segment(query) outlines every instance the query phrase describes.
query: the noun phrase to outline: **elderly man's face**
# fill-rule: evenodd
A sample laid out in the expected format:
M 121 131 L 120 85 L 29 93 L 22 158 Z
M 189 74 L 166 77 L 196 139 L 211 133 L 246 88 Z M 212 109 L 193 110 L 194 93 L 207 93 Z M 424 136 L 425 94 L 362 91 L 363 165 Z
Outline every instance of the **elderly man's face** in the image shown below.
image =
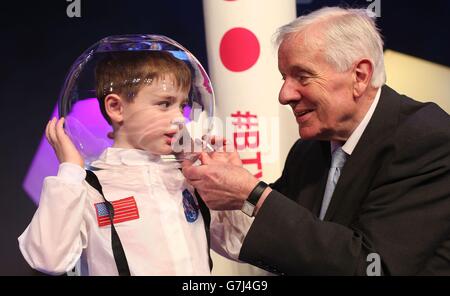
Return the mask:
M 279 94 L 279 102 L 284 105 L 289 104 L 293 109 L 299 128 L 299 133 L 302 139 L 335 140 L 346 141 L 357 124 L 355 117 L 357 106 L 353 95 L 354 75 L 352 69 L 344 72 L 338 72 L 325 59 L 322 48 L 318 49 L 313 49 L 305 44 L 303 35 L 296 35 L 284 40 L 279 47 L 278 56 L 278 66 L 284 82 Z

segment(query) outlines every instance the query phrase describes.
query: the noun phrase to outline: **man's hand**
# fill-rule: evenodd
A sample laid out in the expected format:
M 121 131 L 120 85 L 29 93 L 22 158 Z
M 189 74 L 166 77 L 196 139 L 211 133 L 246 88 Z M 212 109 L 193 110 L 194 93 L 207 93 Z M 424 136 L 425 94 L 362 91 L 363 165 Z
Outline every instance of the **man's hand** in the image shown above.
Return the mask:
M 66 134 L 63 127 L 64 122 L 64 118 L 59 119 L 53 118 L 47 125 L 45 130 L 47 139 L 50 144 L 53 148 L 58 159 L 60 163 L 67 162 L 79 165 L 80 167 L 84 168 L 84 160 L 70 139 Z
M 214 137 L 209 140 L 216 151 L 207 153 L 206 152 L 200 153 L 199 159 L 203 165 L 195 167 L 191 161 L 187 161 L 183 162 L 183 173 L 190 184 L 196 188 L 201 197 L 209 208 L 215 210 L 240 210 L 251 192 L 257 184 L 260 181 L 242 167 L 243 165 L 238 153 L 228 143 L 225 138 Z M 272 189 L 267 188 L 261 197 L 256 207 L 255 215 Z
M 243 165 L 238 153 L 234 148 L 226 139 L 214 136 L 210 140 L 210 142 L 216 151 L 208 153 L 209 158 L 215 161 L 226 163 L 242 167 Z
M 195 187 L 202 198 L 210 209 L 217 210 L 236 210 L 241 209 L 245 200 L 259 181 L 255 177 L 242 167 L 242 163 L 237 161 L 236 156 L 223 152 L 215 152 L 210 154 L 201 152 L 200 159 L 203 165 L 199 166 L 195 166 L 187 162 L 183 163 L 183 173 L 190 184 Z

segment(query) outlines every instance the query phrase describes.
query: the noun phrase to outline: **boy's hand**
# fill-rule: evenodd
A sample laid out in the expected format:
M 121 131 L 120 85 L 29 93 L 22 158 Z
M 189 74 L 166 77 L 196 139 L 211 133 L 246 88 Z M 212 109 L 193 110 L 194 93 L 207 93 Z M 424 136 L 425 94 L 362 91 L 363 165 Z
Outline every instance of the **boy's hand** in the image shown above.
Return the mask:
M 58 119 L 54 118 L 47 124 L 46 131 L 46 136 L 48 141 L 53 148 L 60 163 L 67 162 L 79 165 L 80 167 L 84 168 L 84 160 L 70 139 L 66 134 L 63 127 L 64 122 L 64 118 Z

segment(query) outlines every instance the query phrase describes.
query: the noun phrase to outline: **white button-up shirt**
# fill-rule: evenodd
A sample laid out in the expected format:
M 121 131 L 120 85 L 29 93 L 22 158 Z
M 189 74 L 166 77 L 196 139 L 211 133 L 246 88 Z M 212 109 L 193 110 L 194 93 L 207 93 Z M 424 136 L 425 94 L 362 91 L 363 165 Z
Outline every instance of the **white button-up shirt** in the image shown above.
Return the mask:
M 178 164 L 170 164 L 162 162 L 159 156 L 152 155 L 141 150 L 113 148 L 108 148 L 92 166 L 100 169 L 94 172 L 99 179 L 106 199 L 112 202 L 133 197 L 136 204 L 138 215 L 132 215 L 123 221 L 114 224 L 123 245 L 132 275 L 209 275 L 209 256 L 203 218 L 200 213 L 196 221 L 188 223 L 184 212 L 182 191 L 187 188 L 193 193 L 178 168 Z M 59 274 L 72 270 L 81 256 L 85 274 L 94 275 L 118 275 L 111 247 L 111 232 L 110 225 L 101 226 L 96 205 L 104 201 L 101 195 L 85 182 L 86 173 L 81 167 L 67 162 L 60 165 L 58 175 L 45 178 L 39 206 L 29 226 L 19 238 L 20 249 L 27 262 L 35 269 L 51 274 Z M 224 245 L 223 249 L 227 249 L 223 236 L 215 235 L 219 242 L 214 245 Z M 239 240 L 235 248 L 239 248 L 244 235 L 238 234 Z M 213 215 L 213 223 L 219 218 Z
M 342 150 L 348 154 L 346 155 L 351 155 L 367 126 L 378 104 L 381 93 L 381 88 L 379 88 L 373 101 L 370 107 L 362 120 L 355 129 L 342 147 Z M 338 147 L 342 146 L 335 142 L 331 141 L 331 153 Z

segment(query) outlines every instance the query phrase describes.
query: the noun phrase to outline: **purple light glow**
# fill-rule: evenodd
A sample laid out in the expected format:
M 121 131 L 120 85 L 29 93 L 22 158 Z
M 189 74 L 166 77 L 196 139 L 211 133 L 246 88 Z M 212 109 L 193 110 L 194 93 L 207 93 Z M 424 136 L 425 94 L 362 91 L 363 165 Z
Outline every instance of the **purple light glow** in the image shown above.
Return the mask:
M 22 185 L 24 189 L 32 200 L 37 204 L 39 203 L 40 195 L 44 178 L 48 176 L 54 176 L 57 174 L 59 163 L 53 150 L 44 135 L 41 140 L 36 153 L 33 159 L 26 176 Z M 106 138 L 107 133 L 111 131 L 111 128 L 102 115 L 99 109 L 97 98 L 90 98 L 78 102 L 74 105 L 70 116 L 77 119 L 86 130 L 89 131 L 89 139 L 93 138 L 94 139 L 101 140 L 111 145 L 112 141 Z M 57 107 L 55 107 L 52 114 L 51 118 L 58 116 Z M 107 147 L 99 147 L 100 150 Z
M 185 106 L 187 107 L 184 107 L 183 111 L 183 115 L 186 121 L 186 123 L 190 121 L 190 114 L 192 110 L 193 109 L 189 106 Z

